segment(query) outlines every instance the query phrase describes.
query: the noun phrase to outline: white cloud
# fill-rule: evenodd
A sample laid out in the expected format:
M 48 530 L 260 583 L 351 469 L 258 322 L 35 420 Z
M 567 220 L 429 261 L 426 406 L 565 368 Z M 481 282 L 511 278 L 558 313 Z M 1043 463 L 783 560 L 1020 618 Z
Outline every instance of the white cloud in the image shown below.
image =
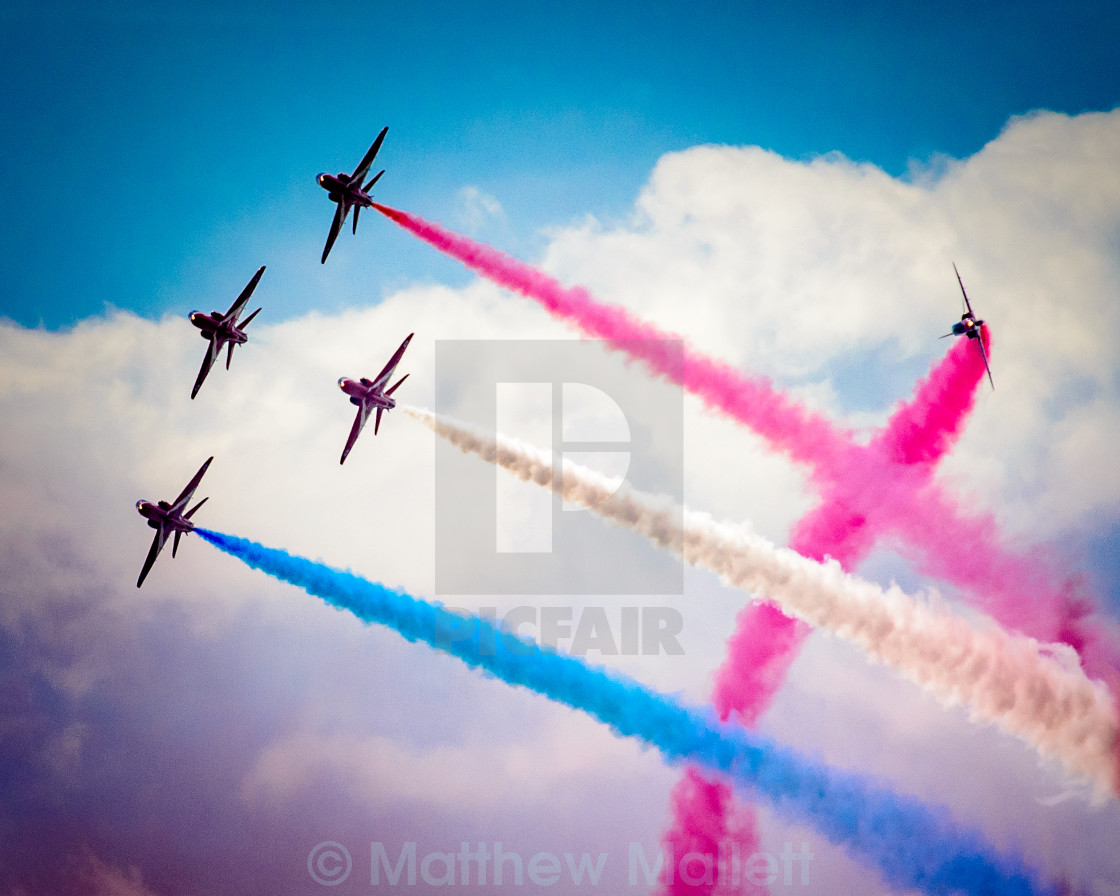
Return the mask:
M 344 467 L 337 462 L 353 416 L 336 380 L 375 373 L 407 332 L 417 332 L 399 371 L 413 374 L 397 396 L 412 404 L 432 406 L 435 339 L 570 338 L 573 334 L 523 299 L 476 282 L 466 288 L 410 287 L 371 307 L 269 323 L 266 308 L 228 371 L 216 366 L 194 402 L 187 397 L 205 347 L 182 317 L 152 323 L 121 312 L 57 334 L 0 326 L 0 577 L 0 629 L 15 642 L 36 635 L 56 648 L 41 660 L 50 680 L 70 700 L 129 686 L 142 641 L 122 654 L 104 633 L 126 618 L 151 627 L 184 617 L 200 642 L 242 629 L 246 614 L 263 615 L 313 649 L 337 636 L 351 664 L 380 664 L 379 703 L 361 685 L 344 679 L 315 713 L 301 703 L 279 732 L 246 727 L 258 763 L 245 774 L 245 793 L 284 802 L 308 770 L 354 781 L 368 807 L 390 798 L 427 809 L 452 796 L 460 807 L 517 783 L 523 811 L 549 830 L 580 823 L 576 805 L 613 777 L 656 781 L 615 810 L 617 840 L 638 839 L 667 816 L 667 775 L 650 777 L 647 757 L 602 735 L 572 735 L 566 711 L 548 706 L 539 733 L 523 730 L 521 692 L 469 686 L 474 676 L 411 646 L 390 649 L 388 636 L 353 627 L 188 537 L 175 560 L 165 551 L 141 592 L 133 586 L 151 535 L 133 509 L 137 498 L 172 498 L 207 455 L 216 458 L 198 494 L 212 496 L 197 522 L 285 548 L 427 596 L 433 594 L 433 436 L 398 412 L 362 436 Z M 747 370 L 768 374 L 844 422 L 857 426 L 882 422 L 891 410 L 877 384 L 926 367 L 947 345 L 937 338 L 959 314 L 954 259 L 978 311 L 993 326 L 995 391 L 982 393 L 966 435 L 941 474 L 949 489 L 994 511 L 1007 530 L 1049 542 L 1051 547 L 1118 522 L 1120 482 L 1110 451 L 1120 432 L 1119 376 L 1120 113 L 1074 117 L 1044 114 L 1018 120 L 974 158 L 945 165 L 939 177 L 907 183 L 836 157 L 795 163 L 755 148 L 699 147 L 661 159 L 626 225 L 608 229 L 592 222 L 552 233 L 544 264 L 568 283 L 580 283 Z M 1114 806 L 1095 816 L 1079 798 L 1041 806 L 1063 786 L 1049 768 L 1044 776 L 1002 737 L 920 701 L 914 690 L 828 640 L 816 639 L 766 723 L 793 745 L 853 767 L 880 771 L 897 785 L 942 800 L 1008 841 L 1020 835 L 1050 870 L 1088 881 L 1120 874 L 1096 845 L 1120 838 Z M 747 519 L 777 541 L 816 500 L 801 471 L 769 452 L 762 441 L 686 401 L 685 487 L 688 504 L 728 519 Z M 617 664 L 664 689 L 703 694 L 742 598 L 690 573 L 684 600 L 686 657 L 623 658 Z M 98 731 L 94 717 L 55 731 L 55 756 L 71 775 Z M 258 675 L 287 682 L 291 666 L 321 662 L 244 644 Z M 978 809 L 974 787 L 988 769 L 1001 769 L 996 805 Z M 468 190 L 463 199 L 485 222 L 500 219 L 500 204 Z M 89 611 L 62 625 L 58 609 L 76 600 Z M 392 718 L 395 728 L 370 731 L 367 716 Z M 417 699 L 433 701 L 435 714 L 409 712 Z M 572 792 L 561 810 L 552 799 L 561 786 Z M 450 775 L 448 766 L 469 769 L 468 781 Z M 824 879 L 806 892 L 829 892 Z M 526 433 L 544 422 L 527 416 Z
M 247 800 L 282 806 L 302 791 L 316 791 L 329 779 L 371 810 L 398 802 L 419 803 L 431 811 L 475 813 L 481 811 L 519 811 L 536 808 L 557 794 L 586 789 L 592 781 L 604 785 L 612 766 L 640 769 L 645 775 L 656 770 L 657 760 L 654 754 L 640 751 L 636 744 L 603 736 L 602 728 L 581 718 L 558 714 L 542 718 L 543 728 L 524 741 L 511 743 L 498 741 L 445 744 L 426 747 L 404 744 L 384 736 L 359 736 L 349 732 L 326 734 L 300 730 L 267 746 L 244 781 L 243 794 Z
M 505 224 L 506 220 L 505 213 L 498 199 L 473 185 L 469 185 L 460 189 L 458 198 L 460 207 L 458 215 L 462 227 L 470 234 L 476 234 L 491 223 Z
M 1116 429 L 1107 409 L 1118 407 L 1117 360 L 1120 356 L 1120 255 L 1120 172 L 1113 162 L 1120 144 L 1120 112 L 1075 117 L 1047 113 L 1014 120 L 996 140 L 971 159 L 953 164 L 934 182 L 914 184 L 893 180 L 877 169 L 832 157 L 794 163 L 759 149 L 703 146 L 661 158 L 629 224 L 607 231 L 593 223 L 554 234 L 546 265 L 566 282 L 584 282 L 604 300 L 625 305 L 702 348 L 744 367 L 799 385 L 798 394 L 838 415 L 897 365 L 934 359 L 946 346 L 937 339 L 959 315 L 960 295 L 950 263 L 956 260 L 976 310 L 993 327 L 995 394 L 983 393 L 963 445 L 945 467 L 969 493 L 981 497 L 1011 530 L 1054 538 L 1079 525 L 1116 524 L 1120 489 L 1110 465 L 1066 446 L 1097 444 Z M 865 383 L 840 387 L 827 377 L 854 356 L 863 361 Z M 1094 492 L 1095 516 L 1068 483 L 1075 479 Z M 883 405 L 872 418 L 882 422 L 889 408 Z

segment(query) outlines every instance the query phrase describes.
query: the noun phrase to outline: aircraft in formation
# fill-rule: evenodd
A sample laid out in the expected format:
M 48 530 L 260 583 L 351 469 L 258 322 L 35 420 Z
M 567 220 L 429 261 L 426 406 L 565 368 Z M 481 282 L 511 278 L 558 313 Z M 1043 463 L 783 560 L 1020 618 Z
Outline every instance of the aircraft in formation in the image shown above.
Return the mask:
M 228 346 L 226 369 L 230 367 L 234 347 L 248 341 L 244 330 L 262 308 L 238 322 L 266 267 L 261 266 L 226 313 L 192 311 L 190 321 L 210 343 L 191 394 L 193 400 L 223 348 Z M 380 132 L 352 174 L 318 174 L 317 181 L 337 206 L 321 260 L 324 263 L 350 211 L 354 209 L 353 230 L 355 234 L 360 210 L 374 205 L 369 191 L 385 171 L 380 172 L 366 183 L 362 184 L 387 133 L 387 126 Z M 409 333 L 376 378 L 353 380 L 343 377 L 338 384 L 359 409 L 340 459 L 343 464 L 372 412 L 375 416 L 375 436 L 379 429 L 382 414 L 396 406 L 393 394 L 407 378 L 407 374 L 391 386 L 387 386 L 414 334 Z M 205 498 L 189 510 L 185 510 L 213 458 L 211 456 L 203 465 L 174 502 L 159 501 L 156 505 L 142 500 L 137 503 L 137 510 L 157 531 L 137 582 L 139 588 L 172 533 L 174 558 L 182 534 L 193 531 L 192 515 L 206 502 Z M 985 322 L 976 318 L 955 263 L 953 267 L 964 298 L 965 313 L 946 336 L 961 335 L 976 341 L 990 382 L 994 385 L 981 333 Z
M 244 330 L 262 308 L 259 308 L 239 323 L 237 319 L 243 311 L 265 270 L 265 266 L 261 266 L 226 313 L 222 314 L 216 310 L 209 314 L 198 311 L 192 311 L 189 316 L 191 323 L 201 331 L 201 336 L 209 340 L 209 346 L 191 393 L 191 399 L 194 399 L 217 358 L 221 355 L 222 348 L 228 344 L 226 370 L 230 367 L 233 351 L 236 345 L 244 344 L 248 338 Z
M 358 411 L 339 463 L 343 464 L 367 421 L 371 410 L 376 411 L 375 434 L 376 436 L 383 412 L 390 410 L 396 406 L 396 402 L 391 396 L 409 375 L 407 374 L 390 387 L 386 388 L 410 341 L 414 334 L 410 333 L 402 343 L 375 379 L 371 380 L 364 377 L 356 381 L 344 377 L 339 380 L 339 385 L 343 392 L 350 396 L 350 402 L 358 406 Z
M 190 517 L 209 499 L 205 498 L 188 511 L 185 510 L 213 458 L 207 459 L 199 470 L 172 504 L 162 500 L 155 504 L 144 500 L 138 501 L 136 505 L 138 512 L 149 521 L 147 525 L 157 530 L 137 582 L 137 588 L 141 586 L 157 557 L 165 545 L 169 536 L 174 532 L 173 547 L 173 557 L 175 557 L 181 536 L 194 530 L 195 527 Z
M 388 128 L 384 127 L 352 174 L 340 173 L 336 175 L 321 172 L 316 179 L 319 185 L 327 191 L 331 200 L 336 203 L 335 213 L 321 260 L 324 264 L 352 206 L 354 208 L 353 231 L 356 234 L 360 210 L 364 207 L 371 207 L 374 203 L 368 192 L 385 171 L 382 170 L 363 186 L 362 181 L 368 172 L 377 153 L 386 135 Z
M 245 329 L 262 309 L 258 308 L 243 320 L 239 320 L 266 268 L 262 265 L 225 313 L 192 311 L 188 318 L 210 344 L 192 389 L 191 398 L 195 398 L 223 348 L 227 348 L 226 369 L 230 368 L 234 347 L 248 342 Z M 209 457 L 174 502 L 161 501 L 154 503 L 144 500 L 136 502 L 137 511 L 157 530 L 137 581 L 140 588 L 161 551 L 173 535 L 173 558 L 183 534 L 193 531 L 195 527 L 190 517 L 209 499 L 205 498 L 190 509 L 186 509 L 211 462 Z M 380 172 L 363 186 L 364 179 L 387 133 L 387 126 L 380 132 L 353 174 L 320 174 L 317 179 L 337 205 L 335 215 L 321 261 L 324 262 L 350 210 L 354 208 L 353 226 L 355 234 L 360 208 L 372 206 L 369 190 L 385 171 Z M 396 406 L 392 394 L 408 375 L 389 388 L 385 388 L 413 335 L 409 334 L 377 378 L 371 381 L 364 378 L 356 382 L 344 378 L 340 384 L 358 407 L 358 415 L 342 457 L 344 462 L 372 409 L 376 412 L 375 435 L 383 412 Z
M 971 306 L 958 270 L 954 261 L 953 266 L 962 292 L 965 310 L 961 317 L 960 322 L 953 324 L 951 332 L 942 336 L 941 338 L 964 335 L 971 340 L 976 340 L 991 386 L 994 390 L 994 383 L 987 357 L 983 339 L 981 337 L 981 329 L 985 322 L 976 318 Z

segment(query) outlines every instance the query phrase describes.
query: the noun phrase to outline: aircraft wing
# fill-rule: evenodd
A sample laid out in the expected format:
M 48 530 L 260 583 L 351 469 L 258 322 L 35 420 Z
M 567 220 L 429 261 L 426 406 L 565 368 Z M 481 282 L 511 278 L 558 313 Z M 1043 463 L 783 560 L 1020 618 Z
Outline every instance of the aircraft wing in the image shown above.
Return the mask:
M 182 513 L 198 486 L 202 478 L 213 459 L 213 456 L 207 459 L 199 470 L 173 503 L 170 508 L 173 513 Z
M 346 444 L 340 460 L 340 464 L 344 463 L 345 459 L 349 454 L 368 418 L 368 414 L 367 405 L 363 403 L 359 408 Z
M 368 172 L 377 153 L 386 135 L 388 129 L 386 125 L 381 131 L 351 176 L 350 181 L 351 184 L 357 182 L 359 187 L 361 186 L 361 181 Z
M 155 534 L 154 538 L 137 581 L 137 587 L 140 587 L 153 565 L 158 555 L 166 542 L 166 536 L 164 528 L 160 527 Z
M 342 201 L 337 204 L 336 210 L 320 263 L 324 263 L 340 231 L 348 210 Z
M 374 387 L 383 390 L 388 382 L 391 378 L 405 351 L 414 333 L 410 333 L 403 342 L 373 382 Z
M 212 336 L 209 342 L 208 348 L 192 390 L 191 398 L 194 399 L 220 352 L 220 346 L 217 339 Z
M 973 314 L 969 300 L 958 271 L 954 261 L 953 265 L 962 293 L 968 314 L 971 315 Z
M 984 343 L 984 334 L 981 329 L 981 332 L 976 340 L 979 348 L 990 383 L 994 391 L 994 379 L 993 381 Z
M 236 322 L 237 318 L 241 315 L 249 299 L 256 287 L 266 267 L 262 265 L 223 317 L 223 321 L 232 319 Z

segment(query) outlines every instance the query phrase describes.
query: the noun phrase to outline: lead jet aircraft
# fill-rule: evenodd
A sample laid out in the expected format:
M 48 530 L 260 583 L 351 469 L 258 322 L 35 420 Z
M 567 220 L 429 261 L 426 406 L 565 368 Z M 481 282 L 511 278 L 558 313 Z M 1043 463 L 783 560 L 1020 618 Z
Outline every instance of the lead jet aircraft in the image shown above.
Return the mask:
M 141 586 L 158 555 L 165 545 L 169 535 L 174 532 L 173 551 L 173 558 L 176 554 L 181 536 L 194 530 L 195 526 L 191 521 L 191 517 L 209 498 L 204 498 L 189 511 L 183 512 L 213 459 L 210 456 L 172 504 L 164 501 L 153 504 L 144 500 L 138 501 L 136 506 L 139 513 L 148 520 L 148 526 L 157 530 L 137 582 L 137 588 Z
M 994 383 L 987 357 L 981 330 L 986 322 L 976 319 L 958 271 L 954 262 L 953 266 L 963 295 L 965 310 L 959 323 L 953 324 L 951 332 L 939 338 L 944 338 L 955 335 L 966 335 L 969 339 L 976 340 L 991 386 L 994 390 Z
M 340 173 L 336 175 L 321 172 L 317 177 L 318 184 L 329 192 L 329 197 L 337 206 L 321 260 L 324 263 L 346 219 L 350 208 L 354 207 L 353 231 L 356 235 L 360 208 L 371 207 L 374 203 L 368 192 L 385 171 L 382 170 L 362 187 L 362 181 L 368 172 L 377 153 L 386 135 L 388 128 L 384 127 L 352 174 Z
M 190 396 L 193 400 L 224 346 L 228 344 L 226 367 L 228 371 L 235 345 L 243 344 L 248 340 L 244 330 L 261 309 L 259 308 L 239 323 L 236 318 L 243 312 L 266 267 L 262 265 L 226 313 L 222 314 L 216 310 L 209 314 L 198 311 L 192 311 L 189 316 L 191 323 L 200 329 L 202 337 L 209 340 L 209 346 Z
M 407 379 L 408 373 L 388 389 L 384 388 L 392 376 L 414 334 L 410 333 L 375 379 L 371 381 L 364 377 L 357 381 L 344 378 L 339 379 L 339 386 L 350 398 L 351 403 L 358 406 L 358 412 L 340 460 L 340 465 L 344 462 L 366 422 L 371 410 L 376 410 L 375 435 L 378 431 L 382 413 L 395 407 L 397 402 L 390 396 Z

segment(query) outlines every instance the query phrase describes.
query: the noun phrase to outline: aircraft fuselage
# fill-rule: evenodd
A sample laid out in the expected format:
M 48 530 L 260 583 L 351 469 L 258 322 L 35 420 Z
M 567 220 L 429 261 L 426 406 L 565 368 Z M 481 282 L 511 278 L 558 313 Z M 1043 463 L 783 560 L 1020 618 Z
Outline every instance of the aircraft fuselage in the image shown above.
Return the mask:
M 964 315 L 959 323 L 952 325 L 952 334 L 958 336 L 965 335 L 973 339 L 979 338 L 980 334 L 980 328 L 984 322 L 975 320 L 972 316 Z
M 247 334 L 239 328 L 233 319 L 223 320 L 223 315 L 217 311 L 208 314 L 198 311 L 192 311 L 189 317 L 192 324 L 200 330 L 203 338 L 218 340 L 219 346 L 231 342 L 241 345 L 247 342 Z
M 380 388 L 376 388 L 368 381 L 355 381 L 348 378 L 340 378 L 339 383 L 340 389 L 349 396 L 352 404 L 359 406 L 364 405 L 368 408 L 381 408 L 387 411 L 396 407 L 395 399 L 385 394 Z
M 329 193 L 329 198 L 336 203 L 344 202 L 348 205 L 360 205 L 364 207 L 370 207 L 374 201 L 361 187 L 361 183 L 357 181 L 349 181 L 349 175 L 342 173 L 334 175 L 326 173 L 320 173 L 316 179 L 319 185 Z
M 195 525 L 178 512 L 173 512 L 168 504 L 162 501 L 154 504 L 145 500 L 137 501 L 136 507 L 139 513 L 148 520 L 148 525 L 155 529 L 164 529 L 169 532 L 177 532 L 188 533 L 194 530 Z

